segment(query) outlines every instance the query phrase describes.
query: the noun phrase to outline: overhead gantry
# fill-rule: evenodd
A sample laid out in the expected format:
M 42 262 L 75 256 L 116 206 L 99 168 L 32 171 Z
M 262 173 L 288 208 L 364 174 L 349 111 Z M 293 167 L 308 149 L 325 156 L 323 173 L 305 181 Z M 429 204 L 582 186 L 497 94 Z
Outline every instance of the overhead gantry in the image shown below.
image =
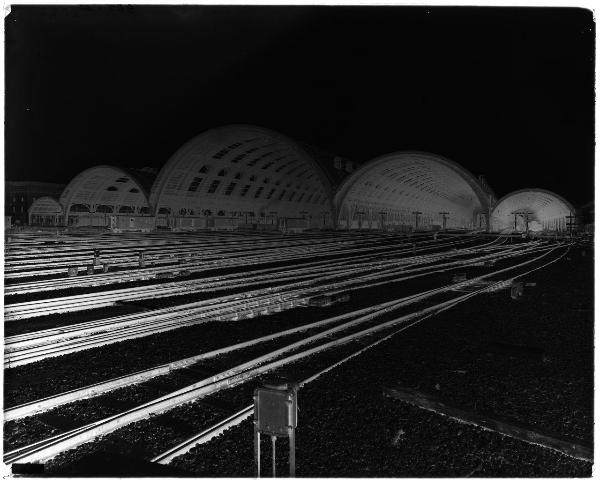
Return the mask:
M 475 177 L 458 164 L 444 157 L 430 153 L 402 151 L 380 156 L 367 163 L 346 179 L 336 194 L 337 220 L 339 228 L 396 228 L 404 230 L 429 228 L 438 226 L 442 228 L 485 228 L 489 210 L 490 196 L 479 184 Z
M 565 232 L 569 230 L 569 224 L 576 215 L 576 210 L 566 199 L 548 190 L 534 188 L 519 190 L 506 195 L 498 201 L 493 210 L 491 220 L 492 230 L 500 232 L 508 231 L 527 232 L 525 231 L 539 232 L 544 231 Z

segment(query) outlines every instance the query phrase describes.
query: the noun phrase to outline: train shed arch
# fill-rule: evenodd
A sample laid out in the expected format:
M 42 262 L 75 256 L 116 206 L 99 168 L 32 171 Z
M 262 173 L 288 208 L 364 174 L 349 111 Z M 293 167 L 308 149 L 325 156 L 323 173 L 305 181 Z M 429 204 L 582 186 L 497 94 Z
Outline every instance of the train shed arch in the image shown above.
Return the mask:
M 343 183 L 336 195 L 338 228 L 376 228 L 383 227 L 410 230 L 432 227 L 463 228 L 485 227 L 485 217 L 488 213 L 490 196 L 482 188 L 474 176 L 458 164 L 444 157 L 430 153 L 413 151 L 400 151 L 375 158 L 361 167 Z
M 48 196 L 44 196 L 35 200 L 28 209 L 28 221 L 29 225 L 44 226 L 53 226 L 62 225 L 64 222 L 64 211 L 62 206 L 55 198 Z
M 144 214 L 150 212 L 150 207 L 148 201 L 148 190 L 144 183 L 129 171 L 110 165 L 98 165 L 83 171 L 71 180 L 61 195 L 60 202 L 64 210 L 66 220 L 72 213 L 95 214 Z
M 576 211 L 572 204 L 559 195 L 548 190 L 536 188 L 528 188 L 515 191 L 504 196 L 497 202 L 492 212 L 491 223 L 493 231 L 506 231 L 513 230 L 522 232 L 527 229 L 534 232 L 538 232 L 546 230 L 565 232 L 568 228 L 568 216 L 576 216 Z
M 298 143 L 279 133 L 256 126 L 246 125 L 229 125 L 207 131 L 190 140 L 175 152 L 162 169 L 154 182 L 150 197 L 150 203 L 157 215 L 197 216 L 206 215 L 229 217 L 249 217 L 255 220 L 262 218 L 308 218 L 316 226 L 326 212 L 333 216 L 333 201 L 331 183 L 323 169 Z

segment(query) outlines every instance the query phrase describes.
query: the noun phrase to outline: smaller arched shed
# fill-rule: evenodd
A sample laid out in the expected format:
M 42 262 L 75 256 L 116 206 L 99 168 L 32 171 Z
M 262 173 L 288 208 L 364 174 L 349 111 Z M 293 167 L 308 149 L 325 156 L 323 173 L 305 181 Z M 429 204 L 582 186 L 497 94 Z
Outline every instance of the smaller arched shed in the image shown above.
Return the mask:
M 65 220 L 71 226 L 93 226 L 117 228 L 123 224 L 132 229 L 137 228 L 139 224 L 134 221 L 149 221 L 141 226 L 151 226 L 150 219 L 151 210 L 148 200 L 148 189 L 153 180 L 145 180 L 131 171 L 108 165 L 99 165 L 86 170 L 74 177 L 61 194 L 60 202 L 64 210 Z
M 572 204 L 559 195 L 544 189 L 532 188 L 515 191 L 499 199 L 492 212 L 491 223 L 493 231 L 516 231 L 523 232 L 527 230 L 535 232 L 548 231 L 555 231 L 564 232 L 568 230 L 569 216 L 576 216 L 576 211 Z
M 64 225 L 64 215 L 63 208 L 57 200 L 48 196 L 37 198 L 28 209 L 28 221 L 29 225 L 38 226 L 59 226 Z

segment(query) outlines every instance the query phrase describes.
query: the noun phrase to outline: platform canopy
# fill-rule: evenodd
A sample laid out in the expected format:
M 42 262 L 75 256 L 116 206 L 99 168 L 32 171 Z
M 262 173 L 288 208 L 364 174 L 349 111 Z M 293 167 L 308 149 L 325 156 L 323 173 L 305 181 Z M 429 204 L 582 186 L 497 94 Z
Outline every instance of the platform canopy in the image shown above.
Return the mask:
M 60 202 L 64 209 L 66 217 L 71 213 L 135 213 L 139 214 L 149 212 L 148 196 L 147 189 L 141 181 L 125 169 L 107 165 L 98 165 L 84 171 L 71 180 L 61 195 Z
M 192 139 L 175 152 L 159 173 L 152 188 L 150 202 L 157 214 L 188 215 L 240 216 L 249 214 L 254 216 L 301 217 L 311 216 L 319 219 L 324 211 L 333 214 L 331 185 L 325 173 L 314 159 L 298 144 L 286 136 L 260 127 L 245 125 L 230 125 L 207 131 Z
M 478 183 L 477 179 L 459 164 L 439 155 L 421 152 L 396 152 L 375 158 L 364 165 L 345 181 L 337 192 L 336 203 L 338 210 L 338 226 L 342 228 L 361 226 L 397 225 L 422 227 L 436 225 L 443 226 L 445 217 L 446 228 L 471 228 L 480 223 L 478 215 L 487 213 L 488 196 Z
M 535 188 L 519 190 L 506 195 L 498 201 L 493 210 L 491 219 L 492 229 L 496 231 L 505 231 L 510 230 L 523 231 L 527 228 L 532 231 L 555 230 L 564 231 L 568 229 L 568 216 L 577 214 L 574 207 L 562 197 L 547 190 Z

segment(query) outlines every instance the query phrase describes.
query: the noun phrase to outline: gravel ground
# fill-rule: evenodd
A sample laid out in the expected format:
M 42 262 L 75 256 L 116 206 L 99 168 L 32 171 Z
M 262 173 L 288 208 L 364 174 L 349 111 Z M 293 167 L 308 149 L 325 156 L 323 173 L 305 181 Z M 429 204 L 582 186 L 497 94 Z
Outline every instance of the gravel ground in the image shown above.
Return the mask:
M 299 426 L 297 436 L 297 476 L 312 477 L 451 477 L 468 476 L 491 477 L 585 477 L 591 475 L 591 464 L 570 458 L 562 454 L 459 423 L 384 396 L 381 386 L 397 384 L 440 396 L 445 402 L 483 414 L 487 412 L 583 440 L 591 439 L 593 428 L 593 322 L 592 259 L 582 257 L 575 251 L 570 262 L 565 260 L 530 276 L 537 286 L 527 287 L 525 299 L 514 303 L 505 292 L 478 298 L 478 305 L 463 305 L 437 316 L 381 345 L 378 349 L 357 358 L 301 389 L 299 396 Z M 172 464 L 202 476 L 253 476 L 252 425 L 250 420 L 176 460 Z M 489 355 L 485 350 L 489 342 L 497 340 L 542 348 L 546 357 L 539 362 L 523 355 Z M 281 460 L 278 473 L 285 474 L 286 445 L 282 443 Z M 545 301 L 541 312 L 537 301 Z M 266 458 L 262 466 L 270 471 Z M 271 450 L 266 442 L 264 450 Z
M 231 368 L 306 337 L 321 332 L 328 327 L 324 327 L 281 338 L 230 353 L 217 356 L 205 362 L 152 379 L 141 384 L 118 389 L 94 398 L 79 401 L 27 418 L 4 424 L 4 448 L 9 450 L 42 440 L 54 434 L 54 429 L 39 426 L 40 424 L 55 423 L 57 418 L 60 431 L 66 431 L 111 416 L 125 409 L 129 409 L 194 383 L 201 379 Z M 306 376 L 318 371 L 329 362 L 333 363 L 346 355 L 346 350 L 330 352 L 330 357 L 320 354 L 318 359 L 310 357 L 302 360 L 300 365 L 294 365 L 301 368 L 301 374 Z M 367 322 L 359 326 L 351 328 L 338 336 L 373 326 L 373 322 Z M 374 321 L 384 321 L 394 315 L 387 314 Z M 353 343 L 346 347 L 353 346 L 358 348 L 363 344 Z M 235 397 L 228 396 L 227 400 L 235 403 Z M 309 344 L 308 348 L 323 342 L 322 340 L 316 344 Z
M 319 354 L 318 360 L 310 357 L 263 375 L 236 387 L 223 390 L 207 397 L 175 408 L 156 417 L 139 421 L 105 436 L 59 455 L 48 463 L 46 469 L 49 473 L 59 475 L 77 473 L 81 468 L 81 463 L 88 461 L 99 453 L 115 448 L 137 459 L 149 459 L 163 452 L 192 435 L 215 424 L 251 403 L 254 388 L 262 381 L 272 377 L 293 376 L 300 380 L 311 375 L 315 372 L 365 345 L 364 341 L 356 342 Z M 369 337 L 366 341 L 372 341 L 375 337 Z M 134 451 L 125 451 L 129 448 Z

